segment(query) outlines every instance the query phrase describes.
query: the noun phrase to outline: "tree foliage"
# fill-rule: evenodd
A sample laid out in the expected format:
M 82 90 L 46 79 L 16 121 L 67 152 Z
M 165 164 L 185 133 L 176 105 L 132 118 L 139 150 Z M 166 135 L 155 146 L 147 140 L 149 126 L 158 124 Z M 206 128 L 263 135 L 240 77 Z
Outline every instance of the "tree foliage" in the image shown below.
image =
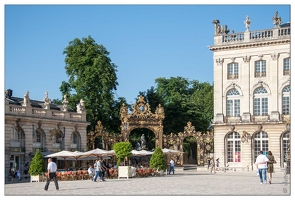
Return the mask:
M 110 128 L 112 123 L 113 110 L 114 106 L 114 92 L 118 84 L 116 75 L 117 67 L 111 60 L 109 56 L 109 53 L 103 45 L 98 45 L 90 35 L 88 38 L 82 38 L 82 40 L 75 38 L 72 42 L 71 40 L 63 52 L 65 56 L 65 69 L 69 79 L 67 82 L 63 81 L 60 87 L 60 91 L 62 92 L 62 96 L 67 95 L 67 99 L 69 102 L 69 107 L 76 109 L 76 106 L 82 98 L 84 101 L 87 114 L 87 121 L 91 123 L 88 127 L 88 132 L 93 130 L 98 120 L 100 120 L 105 127 Z
M 46 170 L 46 168 L 44 158 L 42 154 L 39 150 L 37 150 L 33 158 L 32 159 L 29 169 L 29 174 L 34 176 L 38 175 L 42 175 Z
M 165 170 L 167 168 L 165 158 L 165 156 L 161 148 L 160 147 L 156 147 L 156 148 L 151 157 L 150 162 L 150 167 L 152 168 L 156 168 L 158 170 Z
M 113 148 L 115 152 L 117 159 L 117 165 L 118 167 L 123 159 L 124 161 L 124 159 L 132 156 L 131 150 L 132 152 L 132 146 L 130 142 L 118 142 L 114 144 Z M 125 162 L 124 163 L 125 165 Z
M 166 134 L 182 132 L 185 125 L 186 126 L 189 120 L 195 127 L 196 131 L 200 131 L 203 132 L 207 131 L 208 126 L 210 122 L 213 117 L 213 86 L 206 82 L 205 83 L 201 83 L 195 80 L 191 81 L 181 77 L 171 77 L 170 79 L 162 78 L 156 79 L 157 86 L 156 89 L 157 97 L 163 100 L 163 105 L 165 112 L 165 118 L 163 122 L 164 130 L 165 135 Z

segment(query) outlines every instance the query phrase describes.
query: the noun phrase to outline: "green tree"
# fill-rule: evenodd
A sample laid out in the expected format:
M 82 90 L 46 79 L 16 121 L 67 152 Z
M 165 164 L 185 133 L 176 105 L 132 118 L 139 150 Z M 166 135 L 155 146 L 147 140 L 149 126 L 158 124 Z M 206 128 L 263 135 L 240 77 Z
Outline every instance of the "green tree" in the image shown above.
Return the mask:
M 163 122 L 164 129 L 164 133 L 166 134 L 182 132 L 188 121 L 192 122 L 195 127 L 196 131 L 205 132 L 207 129 L 210 122 L 213 117 L 213 86 L 208 83 L 201 83 L 195 80 L 191 81 L 181 77 L 172 77 L 169 79 L 163 78 L 159 78 L 155 81 L 157 85 L 155 89 L 158 98 L 163 101 L 163 105 L 165 113 L 165 118 Z
M 117 166 L 119 166 L 122 160 L 128 159 L 127 158 L 132 156 L 131 150 L 132 152 L 132 146 L 130 142 L 118 142 L 114 144 L 113 148 L 117 158 Z M 125 161 L 124 164 L 125 166 Z
M 65 70 L 69 78 L 68 82 L 63 81 L 60 87 L 60 91 L 62 92 L 62 96 L 67 95 L 67 99 L 69 102 L 69 106 L 75 110 L 80 99 L 84 100 L 86 111 L 87 109 L 87 120 L 91 124 L 87 127 L 88 131 L 93 131 L 98 120 L 100 120 L 105 127 L 112 127 L 112 120 L 110 116 L 112 116 L 114 103 L 114 92 L 118 84 L 116 75 L 117 67 L 111 60 L 109 56 L 109 53 L 103 45 L 98 45 L 90 35 L 88 38 L 82 38 L 82 40 L 75 38 L 72 42 L 71 40 L 63 52 L 65 56 Z
M 42 154 L 39 150 L 37 150 L 33 158 L 32 159 L 30 166 L 29 171 L 28 171 L 30 175 L 36 176 L 37 175 L 42 175 L 46 170 L 46 168 L 44 158 Z
M 165 160 L 165 156 L 161 148 L 160 147 L 156 147 L 156 148 L 151 157 L 150 162 L 150 167 L 153 168 L 157 169 L 158 170 L 165 170 L 167 167 Z

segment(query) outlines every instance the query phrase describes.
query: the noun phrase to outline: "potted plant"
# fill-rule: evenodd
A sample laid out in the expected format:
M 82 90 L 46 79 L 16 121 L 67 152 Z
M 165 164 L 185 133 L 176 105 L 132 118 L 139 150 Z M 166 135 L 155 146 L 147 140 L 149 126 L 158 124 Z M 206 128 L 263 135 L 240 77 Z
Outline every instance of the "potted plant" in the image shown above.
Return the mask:
M 29 171 L 28 171 L 31 177 L 30 181 L 32 182 L 35 181 L 39 182 L 43 180 L 43 175 L 46 170 L 46 166 L 43 155 L 42 154 L 38 149 L 35 154 L 33 158 L 32 159 L 30 166 Z
M 165 156 L 161 148 L 160 147 L 156 147 L 155 151 L 154 152 L 151 157 L 150 162 L 150 166 L 151 168 L 155 168 L 160 174 L 160 175 L 164 175 L 164 170 L 168 169 L 167 168 L 166 162 L 165 160 Z
M 114 144 L 113 148 L 117 158 L 118 174 L 118 178 L 123 177 L 127 177 L 127 179 L 132 176 L 130 175 L 131 170 L 130 166 L 125 166 L 125 159 L 129 159 L 127 158 L 132 156 L 131 150 L 132 152 L 132 146 L 130 142 L 119 142 Z M 124 166 L 120 166 L 120 164 L 123 159 L 124 163 Z

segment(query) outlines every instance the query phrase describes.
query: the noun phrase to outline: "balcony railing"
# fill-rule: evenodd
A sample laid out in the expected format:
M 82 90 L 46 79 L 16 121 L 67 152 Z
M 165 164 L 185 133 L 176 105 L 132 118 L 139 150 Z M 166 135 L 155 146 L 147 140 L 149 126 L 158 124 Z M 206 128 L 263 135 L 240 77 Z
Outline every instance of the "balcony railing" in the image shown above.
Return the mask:
M 66 119 L 78 121 L 86 121 L 86 112 L 82 113 L 66 112 L 54 110 L 46 109 L 39 108 L 25 107 L 19 105 L 15 105 L 7 104 L 6 103 L 5 114 L 9 114 L 21 116 L 35 116 L 39 118 L 47 118 Z
M 225 123 L 237 123 L 242 121 L 240 120 L 242 120 L 240 116 L 229 116 L 225 117 Z
M 238 74 L 228 74 L 228 79 L 238 79 Z
M 274 40 L 279 39 L 290 39 L 291 34 L 291 30 L 290 27 L 285 27 L 283 28 L 278 28 L 262 30 L 251 31 L 247 32 L 234 33 L 228 34 L 218 35 L 215 37 L 221 37 L 221 39 L 217 39 L 215 40 L 215 44 L 220 45 L 220 44 L 224 45 L 229 44 L 245 44 L 245 42 L 257 42 Z
M 266 72 L 255 72 L 255 77 L 266 77 Z
M 25 140 L 23 139 L 11 139 L 10 142 L 10 147 L 12 147 L 15 148 L 13 147 L 20 148 L 25 146 Z
M 252 116 L 252 121 L 255 122 L 265 122 L 270 120 L 270 116 L 268 115 L 264 115 L 266 116 Z

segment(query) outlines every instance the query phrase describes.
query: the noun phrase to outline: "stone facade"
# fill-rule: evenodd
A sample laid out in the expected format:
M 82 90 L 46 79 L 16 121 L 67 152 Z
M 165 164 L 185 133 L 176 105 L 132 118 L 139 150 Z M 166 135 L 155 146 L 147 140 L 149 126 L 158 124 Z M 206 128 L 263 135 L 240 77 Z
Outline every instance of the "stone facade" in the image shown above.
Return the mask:
M 66 108 L 68 101 L 64 101 L 64 106 L 58 106 L 52 103 L 46 91 L 44 101 L 30 100 L 28 91 L 23 98 L 13 97 L 12 94 L 12 90 L 6 90 L 5 94 L 5 171 L 5 180 L 7 181 L 9 177 L 8 172 L 11 167 L 18 167 L 23 175 L 23 168 L 26 162 L 30 162 L 37 149 L 40 149 L 44 156 L 45 155 L 63 150 L 78 151 L 87 151 L 86 143 L 87 139 L 87 134 L 86 129 L 89 124 L 86 120 L 86 110 L 78 104 L 81 108 L 78 113 Z
M 213 52 L 214 66 L 214 118 L 212 126 L 214 127 L 214 157 L 219 158 L 222 165 L 244 170 L 255 169 L 254 163 L 260 149 L 266 152 L 271 150 L 277 162 L 274 168 L 284 168 L 286 165 L 286 161 L 289 138 L 290 113 L 290 77 L 290 23 L 281 25 L 281 20 L 277 12 L 272 19 L 275 26 L 271 29 L 254 31 L 249 30 L 251 22 L 248 15 L 244 22 L 246 26 L 245 32 L 239 33 L 230 33 L 226 26 L 221 26 L 218 19 L 213 21 L 215 30 L 214 41 L 214 45 L 208 48 Z

